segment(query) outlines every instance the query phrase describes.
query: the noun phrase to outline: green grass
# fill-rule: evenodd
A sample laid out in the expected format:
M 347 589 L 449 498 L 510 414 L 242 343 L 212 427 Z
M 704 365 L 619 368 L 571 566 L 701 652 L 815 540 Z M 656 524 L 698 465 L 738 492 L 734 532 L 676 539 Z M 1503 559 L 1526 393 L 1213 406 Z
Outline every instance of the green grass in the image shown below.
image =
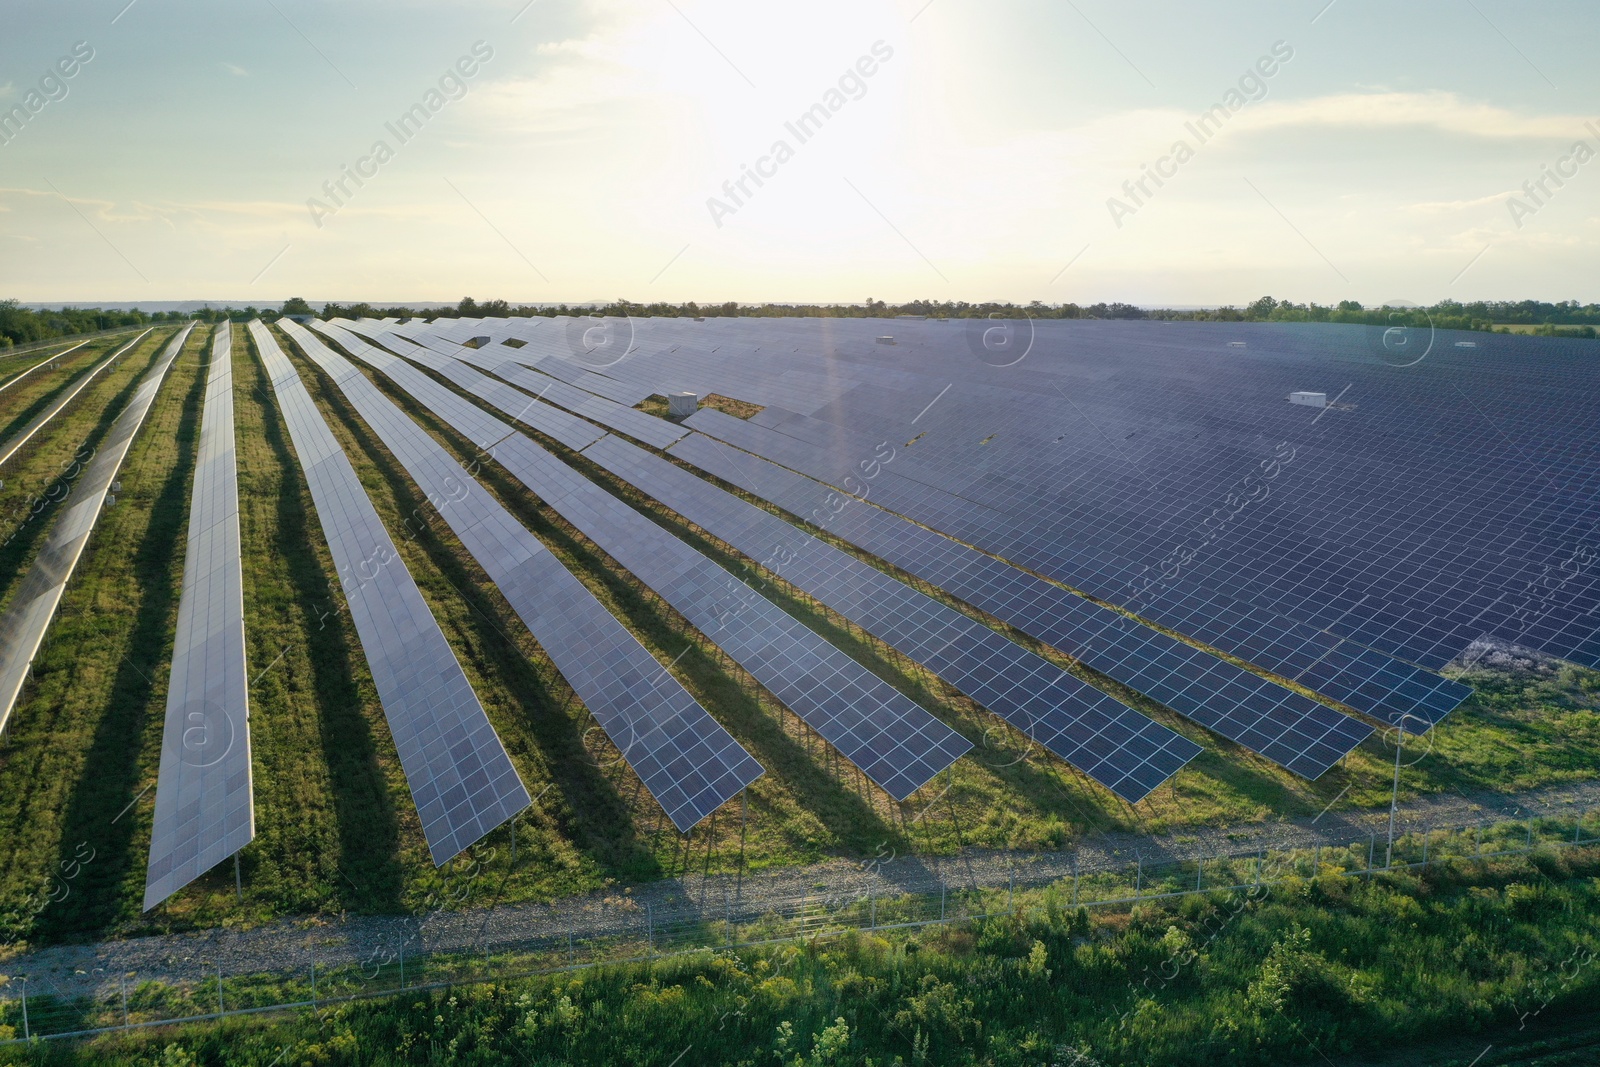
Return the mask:
M 171 374 L 128 461 L 123 502 L 103 518 L 28 695 L 0 744 L 0 830 L 9 861 L 0 868 L 0 929 L 7 940 L 33 943 L 257 923 L 284 916 L 420 911 L 447 879 L 433 866 L 291 443 L 245 329 L 235 329 L 233 357 L 258 838 L 242 852 L 243 899 L 224 864 L 147 916 L 139 913 L 152 795 L 128 807 L 155 778 L 204 376 L 200 334 Z M 768 770 L 746 795 L 684 837 L 677 834 L 490 582 L 335 388 L 284 343 L 340 440 L 537 803 L 516 825 L 518 864 L 471 904 L 542 900 L 690 871 L 728 872 L 894 854 L 952 855 L 960 849 L 1056 849 L 1112 831 L 1173 833 L 1344 809 L 1387 806 L 1395 752 L 1380 735 L 1315 784 L 1297 778 L 1013 631 L 1009 635 L 1204 745 L 1205 752 L 1170 784 L 1132 808 L 1046 754 L 940 680 L 780 579 L 757 577 L 740 554 L 552 441 L 541 441 L 662 527 L 761 587 L 766 595 L 973 741 L 974 752 L 902 806 L 878 792 L 666 604 L 493 463 L 479 477 Z M 1410 740 L 1400 795 L 1479 794 L 1595 779 L 1600 763 L 1600 673 L 1570 668 L 1547 674 L 1471 676 L 1481 691 L 1424 741 Z M 73 451 L 107 427 L 106 405 L 129 392 L 162 343 L 153 336 L 24 452 L 0 493 L 0 513 L 25 502 Z M 54 514 L 52 504 L 0 551 L 0 599 L 12 588 Z M 97 854 L 66 897 L 33 916 L 27 903 L 81 846 Z M 374 373 L 370 377 L 465 464 L 478 450 Z M 512 829 L 500 828 L 477 851 L 506 850 Z M 928 594 L 977 615 L 939 591 L 895 571 Z
M 1600 991 L 1600 850 L 1588 848 L 1500 861 L 1465 861 L 1362 880 L 1323 876 L 1092 913 L 1068 906 L 1061 886 L 1023 893 L 992 917 L 913 930 L 850 930 L 835 938 L 693 953 L 501 981 L 413 991 L 284 1016 L 201 1023 L 0 1051 L 0 1061 L 39 1064 L 457 1064 L 714 1065 L 1023 1067 L 1137 1063 L 1148 1067 L 1313 1064 L 1555 1067 L 1590 1062 L 1600 1039 L 1595 997 Z
M 152 408 L 119 473 L 123 488 L 116 506 L 103 512 L 11 720 L 0 756 L 0 825 L 5 826 L 9 860 L 0 871 L 0 927 L 9 937 L 60 938 L 93 934 L 137 907 L 145 867 L 140 827 L 146 812 L 121 813 L 154 775 L 159 743 L 159 713 L 178 602 L 174 554 L 182 544 L 197 411 L 196 339 L 167 375 L 161 402 Z M 30 459 L 50 470 L 61 452 L 97 444 L 170 334 L 152 337 L 68 410 Z M 32 555 L 59 505 L 40 513 L 6 551 L 15 559 Z M 60 896 L 41 911 L 28 903 L 48 887 Z M 93 855 L 69 880 L 59 876 L 65 864 Z

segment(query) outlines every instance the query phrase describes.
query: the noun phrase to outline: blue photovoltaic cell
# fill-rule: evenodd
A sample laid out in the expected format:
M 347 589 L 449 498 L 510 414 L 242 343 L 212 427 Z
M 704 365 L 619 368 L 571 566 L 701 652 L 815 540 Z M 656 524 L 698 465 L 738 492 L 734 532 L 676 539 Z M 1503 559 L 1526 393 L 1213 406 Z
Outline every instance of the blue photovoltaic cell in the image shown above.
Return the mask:
M 715 476 L 778 505 L 1078 659 L 1082 663 L 1306 777 L 1315 779 L 1373 732 L 1369 727 L 1307 698 L 964 545 L 868 503 L 842 497 L 809 478 L 699 434 L 692 434 L 673 448 L 672 453 Z
M 943 490 L 941 475 L 921 472 L 904 456 L 903 461 L 875 486 L 880 501 L 972 543 L 1130 609 L 1158 623 L 1253 662 L 1366 713 L 1396 723 L 1431 725 L 1453 710 L 1471 691 L 1465 686 L 1332 635 L 1281 618 L 1259 604 L 1244 604 L 1217 592 L 1183 592 L 1166 586 L 1166 568 L 1156 568 L 1144 579 L 1090 563 L 1055 527 L 1039 533 L 1015 533 L 1019 523 L 1005 512 Z M 846 430 L 769 407 L 748 432 L 766 434 L 764 447 L 796 457 L 809 471 L 836 483 L 842 479 L 840 457 L 869 447 L 868 441 Z
M 487 716 L 344 453 L 295 371 L 265 326 L 254 320 L 249 328 L 271 383 L 303 472 L 414 801 L 433 861 L 439 867 L 529 805 L 531 800 Z M 291 335 L 309 336 L 289 319 L 282 320 Z
M 1201 748 L 977 622 L 776 517 L 666 461 L 612 436 L 586 448 L 584 455 L 724 541 L 954 685 L 1029 737 L 1128 801 L 1137 803 L 1199 753 Z
M 527 529 L 475 480 L 464 476 L 460 464 L 340 355 L 300 330 L 294 334 L 308 356 L 331 377 L 483 568 L 679 830 L 686 832 L 761 775 L 762 768 Z M 328 334 L 356 352 L 379 356 L 352 335 L 335 329 Z
M 894 799 L 905 799 L 973 747 L 964 738 L 726 571 L 551 455 L 530 439 L 503 423 L 507 435 L 487 452 L 536 495 L 702 631 L 790 709 Z M 402 360 L 367 347 L 359 353 L 447 422 L 453 417 L 433 407 L 425 395 L 438 386 Z

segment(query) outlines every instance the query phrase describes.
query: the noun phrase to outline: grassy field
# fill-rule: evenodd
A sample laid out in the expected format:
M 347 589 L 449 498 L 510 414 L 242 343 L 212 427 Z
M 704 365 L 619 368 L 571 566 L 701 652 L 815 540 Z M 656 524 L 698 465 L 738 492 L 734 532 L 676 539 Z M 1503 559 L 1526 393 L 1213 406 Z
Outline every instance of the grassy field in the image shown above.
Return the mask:
M 172 373 L 126 465 L 124 501 L 106 515 L 71 589 L 38 675 L 0 745 L 0 937 L 15 944 L 255 923 L 283 915 L 420 911 L 446 880 L 433 866 L 291 443 L 245 329 L 235 329 L 233 360 L 258 838 L 242 852 L 243 899 L 226 864 L 145 917 L 139 911 L 159 745 L 208 342 L 199 330 Z M 894 853 L 951 854 L 960 848 L 1060 848 L 1107 831 L 1173 832 L 1388 803 L 1394 760 L 1392 741 L 1378 735 L 1317 783 L 1304 782 L 1016 634 L 1012 635 L 1205 745 L 1204 755 L 1144 803 L 1132 808 L 1037 748 L 941 681 L 778 578 L 764 581 L 763 592 L 972 740 L 975 752 L 902 806 L 880 794 L 664 603 L 495 464 L 483 466 L 483 481 L 769 771 L 746 794 L 686 837 L 676 833 L 474 561 L 437 516 L 406 524 L 424 503 L 409 477 L 327 380 L 285 340 L 284 346 L 341 441 L 536 803 L 514 826 L 520 862 L 482 903 L 546 899 L 694 870 L 716 873 Z M 1565 670 L 1471 676 L 1480 693 L 1425 740 L 1409 740 L 1400 794 L 1483 793 L 1594 779 L 1600 766 L 1600 674 Z M 17 482 L 40 485 L 63 459 L 110 424 L 98 414 L 129 389 L 160 346 L 155 336 L 95 386 L 18 460 Z M 669 531 L 741 574 L 749 560 L 548 439 L 548 446 Z M 54 512 L 47 508 L 0 552 L 0 596 L 4 597 Z M 28 906 L 58 866 L 87 848 L 96 854 L 62 899 L 35 914 Z M 478 451 L 376 375 L 371 378 L 465 464 Z M 0 514 L 28 497 L 7 473 Z M 495 831 L 478 850 L 507 848 L 513 829 Z
M 1364 881 L 1327 875 L 1095 912 L 1070 907 L 1060 886 L 1025 892 L 992 917 L 912 930 L 851 930 L 836 938 L 694 953 L 486 983 L 424 990 L 267 1018 L 241 1018 L 0 1051 L 0 1062 L 44 1064 L 470 1064 L 703 1065 L 1045 1067 L 1349 1064 L 1355 1067 L 1560 1067 L 1591 1062 L 1599 1045 L 1600 849 L 1586 848 L 1501 861 L 1463 861 Z
M 119 504 L 104 511 L 35 664 L 35 679 L 24 689 L 0 749 L 0 825 L 4 825 L 7 862 L 0 866 L 0 911 L 7 933 L 51 937 L 99 928 L 138 899 L 145 864 L 134 817 L 116 817 L 153 777 L 163 682 L 156 684 L 170 653 L 178 577 L 172 556 L 183 539 L 187 482 L 193 460 L 198 335 L 169 373 L 163 393 L 122 466 Z M 97 445 L 173 331 L 159 330 L 99 379 L 21 454 L 21 483 L 7 495 L 55 479 L 63 462 Z M 61 506 L 54 502 L 29 519 L 0 553 L 0 569 L 10 594 Z M 59 861 L 93 855 L 66 887 L 64 895 L 41 911 L 28 902 L 53 884 Z

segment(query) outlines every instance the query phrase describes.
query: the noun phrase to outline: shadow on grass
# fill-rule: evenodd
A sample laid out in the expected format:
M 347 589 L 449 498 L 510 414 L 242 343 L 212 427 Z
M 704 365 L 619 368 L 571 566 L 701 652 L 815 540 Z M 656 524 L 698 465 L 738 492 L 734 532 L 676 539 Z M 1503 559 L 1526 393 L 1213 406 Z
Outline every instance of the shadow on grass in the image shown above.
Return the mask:
M 176 606 L 175 558 L 185 539 L 190 478 L 196 461 L 195 446 L 205 376 L 198 373 L 181 401 L 182 411 L 175 437 L 176 458 L 151 506 L 149 521 L 132 555 L 133 586 L 123 601 L 133 607 L 133 622 L 127 641 L 128 652 L 118 661 L 106 712 L 100 717 L 62 824 L 59 869 L 65 869 L 84 843 L 94 850 L 94 858 L 71 884 L 68 898 L 40 913 L 37 929 L 41 936 L 50 940 L 87 939 L 103 933 L 119 919 L 130 901 L 123 892 L 135 861 L 132 846 L 140 820 L 118 814 L 137 792 L 140 774 L 137 739 L 143 736 L 153 709 L 156 676 L 172 644 L 171 620 Z M 119 626 L 116 619 L 86 622 L 85 630 L 105 633 Z M 148 417 L 140 435 L 150 432 Z
M 589 753 L 574 722 L 563 710 L 565 691 L 556 694 L 507 630 L 509 612 L 479 586 L 484 578 L 466 565 L 454 546 L 445 543 L 433 521 L 436 515 L 407 473 L 336 388 L 328 387 L 319 367 L 312 382 L 323 403 L 343 423 L 399 503 L 403 513 L 429 516 L 416 539 L 435 571 L 454 588 L 470 608 L 471 642 L 467 651 L 485 673 L 491 674 L 524 713 L 522 721 L 566 803 L 567 818 L 557 815 L 563 833 L 594 860 L 607 877 L 628 880 L 655 878 L 664 874 L 646 844 L 637 836 L 627 807 L 614 784 Z M 501 738 L 513 750 L 527 739 L 511 734 Z
M 0 443 L 6 442 L 23 429 L 52 403 L 76 384 L 104 357 L 105 353 L 98 353 L 89 367 L 82 368 L 78 373 L 72 374 L 63 381 L 48 388 L 19 412 L 0 427 Z
M 868 854 L 885 842 L 900 844 L 906 840 L 901 827 L 885 819 L 867 796 L 853 788 L 809 750 L 763 709 L 757 683 L 739 668 L 725 669 L 714 654 L 683 655 L 677 665 L 693 695 L 740 740 L 761 764 L 793 790 L 802 809 L 819 820 L 836 842 L 852 853 Z M 695 629 L 669 605 L 629 578 L 624 567 L 541 503 L 528 488 L 497 463 L 483 463 L 477 477 L 537 537 L 554 551 L 570 569 L 599 581 L 624 622 L 656 650 L 681 649 Z M 376 385 L 412 416 L 445 440 L 448 450 L 470 465 L 479 451 L 383 375 L 371 375 Z M 540 445 L 580 469 L 585 463 L 537 434 L 530 434 Z M 592 843 L 578 842 L 593 854 Z M 849 767 L 841 758 L 838 767 Z
M 36 515 L 18 517 L 16 524 L 6 530 L 0 544 L 0 606 L 4 602 L 24 572 L 24 564 L 31 559 L 35 547 L 50 526 L 50 519 L 64 501 L 73 499 L 70 490 L 63 499 L 47 503 Z M 159 335 L 144 367 L 120 390 L 113 396 L 79 447 L 80 451 L 97 448 L 151 366 L 155 364 L 170 335 Z M 37 435 L 7 466 L 12 468 L 26 462 L 30 456 L 47 443 Z M 52 471 L 48 485 L 42 487 L 44 496 L 58 480 L 60 471 Z M 73 414 L 70 410 L 62 414 L 70 418 Z
M 388 914 L 404 910 L 399 819 L 368 718 L 363 713 L 363 696 L 355 678 L 348 620 L 335 612 L 324 624 L 305 629 L 316 706 L 321 709 L 320 732 L 340 839 L 339 877 L 330 879 L 330 889 L 347 909 Z M 283 558 L 294 591 L 304 605 L 325 604 L 331 609 L 340 602 L 335 578 L 326 573 L 312 546 L 314 537 L 322 537 L 320 524 L 314 531 L 305 502 L 308 494 L 298 462 L 289 445 L 277 403 L 261 403 L 263 436 L 283 472 L 278 491 L 276 552 Z M 264 392 L 270 387 L 257 357 L 253 362 L 258 387 Z

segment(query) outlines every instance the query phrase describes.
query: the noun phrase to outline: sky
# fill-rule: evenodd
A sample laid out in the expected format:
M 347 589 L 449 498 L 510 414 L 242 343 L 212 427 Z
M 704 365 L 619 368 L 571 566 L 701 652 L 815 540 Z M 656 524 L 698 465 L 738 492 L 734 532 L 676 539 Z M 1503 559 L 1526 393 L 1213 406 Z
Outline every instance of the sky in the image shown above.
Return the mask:
M 1207 4 L 1097 0 L 636 0 L 437 0 L 284 0 L 9 3 L 0 22 L 0 298 L 85 304 L 197 299 L 272 306 L 287 298 L 384 303 L 501 298 L 516 302 L 973 300 L 1116 301 L 1165 306 L 1243 304 L 1263 294 L 1298 301 L 1600 300 L 1600 70 L 1593 58 L 1600 5 L 1579 2 L 1290 0 Z

